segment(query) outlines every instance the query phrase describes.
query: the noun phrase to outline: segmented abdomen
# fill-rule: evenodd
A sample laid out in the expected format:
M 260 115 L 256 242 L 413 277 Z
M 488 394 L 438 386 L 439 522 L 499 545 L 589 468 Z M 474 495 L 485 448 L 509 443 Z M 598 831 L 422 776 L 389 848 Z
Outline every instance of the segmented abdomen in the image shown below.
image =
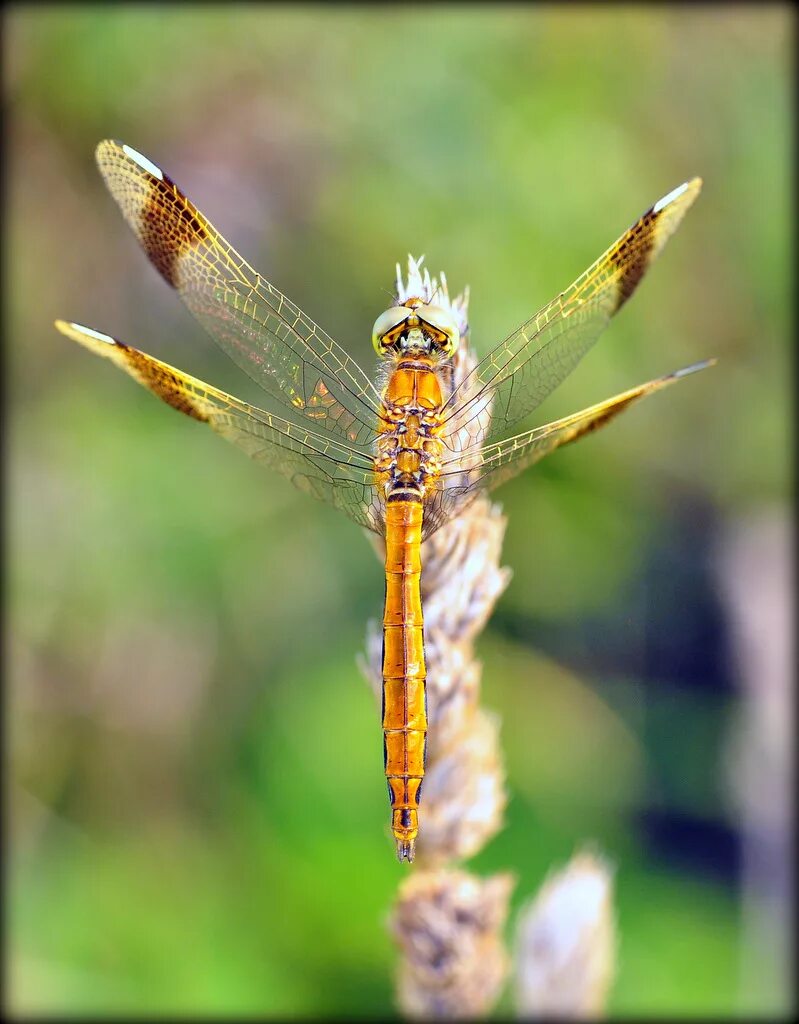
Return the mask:
M 386 589 L 383 625 L 383 717 L 385 769 L 392 809 L 392 828 L 399 860 L 412 860 L 418 828 L 418 808 L 422 779 L 424 775 L 427 724 L 425 690 L 426 677 L 420 583 L 421 577 L 421 542 L 423 511 L 421 493 L 403 489 L 388 496 L 386 507 Z

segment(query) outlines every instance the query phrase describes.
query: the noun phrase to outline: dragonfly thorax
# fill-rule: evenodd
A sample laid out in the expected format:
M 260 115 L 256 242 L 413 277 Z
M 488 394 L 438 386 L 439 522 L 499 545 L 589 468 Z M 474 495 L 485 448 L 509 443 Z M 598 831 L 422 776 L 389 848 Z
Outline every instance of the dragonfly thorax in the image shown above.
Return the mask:
M 424 492 L 441 473 L 442 444 L 440 437 L 443 397 L 440 382 L 434 367 L 434 359 L 427 355 L 416 355 L 399 359 L 388 381 L 383 394 L 383 408 L 378 430 L 375 467 L 386 495 L 396 488 L 413 484 Z

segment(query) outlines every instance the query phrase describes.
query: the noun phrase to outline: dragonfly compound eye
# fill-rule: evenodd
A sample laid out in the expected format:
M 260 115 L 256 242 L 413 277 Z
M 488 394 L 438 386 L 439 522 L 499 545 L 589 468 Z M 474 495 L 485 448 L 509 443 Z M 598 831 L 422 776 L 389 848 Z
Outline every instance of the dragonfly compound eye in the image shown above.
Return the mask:
M 379 356 L 385 354 L 386 350 L 394 344 L 403 332 L 404 324 L 413 312 L 410 308 L 403 306 L 396 306 L 390 308 L 382 313 L 375 322 L 372 333 L 372 343 Z
M 453 355 L 458 346 L 460 338 L 460 331 L 451 312 L 437 305 L 419 305 L 415 311 L 418 318 L 422 321 L 427 333 L 431 336 L 436 345 L 446 357 Z

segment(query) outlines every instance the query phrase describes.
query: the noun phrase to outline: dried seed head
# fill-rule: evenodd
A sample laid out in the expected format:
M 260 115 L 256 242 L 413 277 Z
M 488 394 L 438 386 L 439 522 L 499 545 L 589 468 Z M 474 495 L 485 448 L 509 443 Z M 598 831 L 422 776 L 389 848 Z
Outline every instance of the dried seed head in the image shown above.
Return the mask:
M 459 871 L 416 872 L 402 883 L 390 924 L 391 930 L 401 950 L 398 992 L 400 1008 L 406 1015 L 418 1018 L 471 1018 L 490 1010 L 498 997 L 508 969 L 508 961 L 501 938 L 514 879 L 509 875 L 498 875 L 482 880 Z
M 480 709 L 473 709 L 448 747 L 437 751 L 424 782 L 424 829 L 419 833 L 418 856 L 420 867 L 439 865 L 449 860 L 467 858 L 477 853 L 500 828 L 507 799 L 504 784 L 504 772 L 500 758 L 498 717 Z
M 433 634 L 439 633 L 449 638 L 450 642 L 471 641 L 483 629 L 498 598 L 510 580 L 510 570 L 499 568 L 501 548 L 507 522 L 498 505 L 492 505 L 486 496 L 480 496 L 462 514 L 436 532 L 422 546 L 423 567 L 422 590 L 426 621 Z
M 603 1010 L 614 972 L 616 947 L 615 928 L 611 902 L 612 880 L 608 866 L 592 854 L 582 853 L 575 856 L 565 868 L 549 877 L 531 903 L 522 911 L 518 927 L 515 957 L 516 971 L 516 1004 L 520 1016 L 557 1016 L 581 1019 L 598 1016 Z
M 450 312 L 459 330 L 462 339 L 468 332 L 468 309 L 469 293 L 468 286 L 459 296 L 450 299 L 447 281 L 443 271 L 440 275 L 440 279 L 431 276 L 427 268 L 422 269 L 424 255 L 416 259 L 409 253 L 407 277 L 403 280 L 400 264 L 396 264 L 396 295 L 398 303 L 403 303 L 410 298 L 422 298 L 426 303 L 437 305 Z

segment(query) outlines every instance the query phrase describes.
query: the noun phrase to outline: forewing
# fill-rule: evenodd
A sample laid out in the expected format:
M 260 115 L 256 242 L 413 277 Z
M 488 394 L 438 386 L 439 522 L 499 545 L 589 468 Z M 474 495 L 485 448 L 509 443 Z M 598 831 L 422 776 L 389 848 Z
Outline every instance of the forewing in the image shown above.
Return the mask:
M 633 294 L 641 280 L 698 195 L 702 182 L 697 177 L 679 186 L 652 206 L 575 282 L 479 362 L 449 398 L 445 411 L 445 435 L 466 432 L 466 447 L 478 446 L 488 439 L 500 437 L 516 422 L 533 411 L 565 378 L 597 339 L 612 317 Z
M 212 429 L 241 448 L 256 461 L 278 470 L 300 489 L 339 508 L 358 524 L 382 533 L 383 512 L 374 483 L 375 478 L 371 458 L 336 438 L 263 411 L 107 335 L 73 323 L 55 321 L 59 331 L 97 354 L 109 359 L 169 405 L 196 420 L 207 423 Z
M 367 447 L 374 435 L 380 395 L 355 361 L 305 314 L 260 275 L 229 244 L 165 173 L 130 147 L 108 139 L 97 146 L 96 159 L 103 178 L 153 265 L 182 298 L 191 312 L 217 342 L 257 383 L 286 406 L 292 419 L 311 421 L 318 430 Z

